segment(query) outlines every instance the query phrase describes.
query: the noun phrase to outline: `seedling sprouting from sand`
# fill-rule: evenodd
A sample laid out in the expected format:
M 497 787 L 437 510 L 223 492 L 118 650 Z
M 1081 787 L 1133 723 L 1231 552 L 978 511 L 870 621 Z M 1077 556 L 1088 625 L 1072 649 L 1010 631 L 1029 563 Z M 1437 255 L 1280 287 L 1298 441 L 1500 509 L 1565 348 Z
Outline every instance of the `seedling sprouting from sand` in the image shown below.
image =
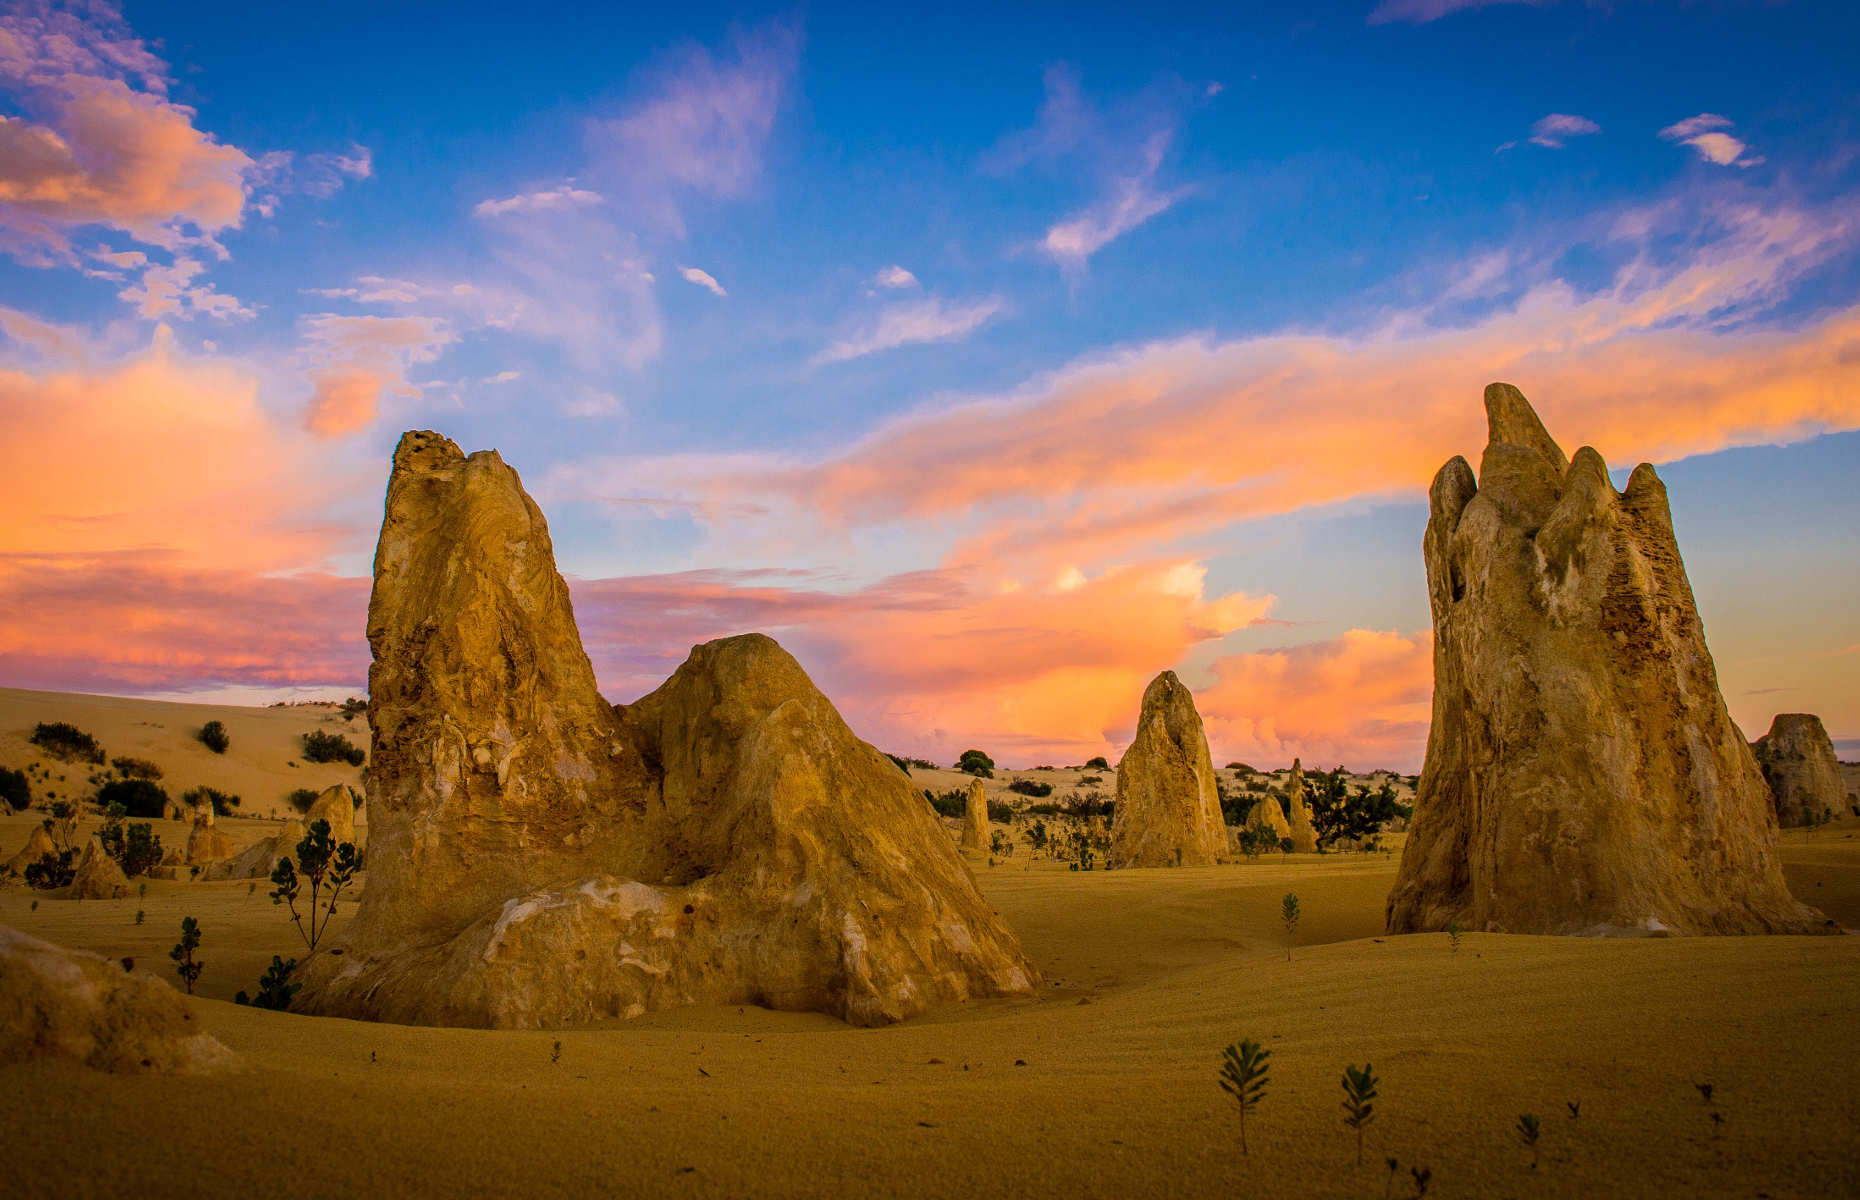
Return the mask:
M 1416 1188 L 1414 1200 L 1422 1200 L 1426 1195 L 1431 1182 L 1431 1168 L 1411 1167 L 1410 1172 Z
M 1399 1160 L 1391 1156 L 1385 1159 L 1389 1173 L 1385 1186 L 1384 1200 L 1388 1200 L 1391 1195 L 1395 1178 L 1400 1166 Z
M 302 985 L 288 982 L 288 978 L 296 964 L 295 959 L 283 960 L 280 956 L 274 955 L 270 966 L 261 978 L 257 996 L 249 998 L 244 990 L 239 991 L 235 997 L 235 1003 L 275 1011 L 286 1011 L 293 995 L 300 990 Z
M 275 886 L 270 895 L 274 903 L 288 905 L 294 922 L 310 950 L 315 950 L 336 910 L 338 896 L 360 867 L 353 843 L 333 843 L 328 821 L 318 820 L 312 823 L 305 837 L 296 847 L 296 866 L 287 858 L 280 859 L 270 878 Z M 303 879 L 309 882 L 308 927 L 296 906 Z M 326 901 L 320 894 L 326 885 L 329 889 Z
M 134 924 L 139 926 L 139 925 L 143 924 L 145 917 L 145 910 L 138 909 L 135 916 Z
M 1713 1097 L 1714 1085 L 1709 1083 L 1698 1083 L 1694 1085 L 1701 1095 L 1704 1102 L 1708 1105 L 1712 1103 Z
M 1238 1047 L 1230 1044 L 1223 1052 L 1223 1063 L 1219 1076 L 1219 1086 L 1236 1099 L 1240 1112 L 1240 1137 L 1243 1155 L 1247 1153 L 1245 1121 L 1248 1110 L 1256 1105 L 1262 1097 L 1268 1081 L 1270 1052 L 1251 1040 L 1243 1040 Z
M 1569 1111 L 1570 1120 L 1579 1120 L 1580 1114 L 1581 1100 L 1566 1101 L 1566 1107 Z
M 1291 953 L 1295 938 L 1295 934 L 1301 915 L 1299 902 L 1295 894 L 1289 892 L 1283 897 L 1282 904 L 1281 919 L 1287 934 L 1287 961 L 1291 961 Z
M 1516 1131 L 1522 1142 L 1531 1151 L 1531 1169 L 1535 1170 L 1538 1165 L 1538 1144 L 1541 1130 L 1539 1118 L 1532 1114 L 1521 1114 L 1517 1120 Z
M 1378 1079 L 1373 1075 L 1372 1064 L 1366 1062 L 1361 1069 L 1347 1064 L 1342 1082 L 1346 1097 L 1343 1106 L 1345 1113 L 1344 1123 L 1355 1131 L 1357 1142 L 1357 1165 L 1362 1163 L 1364 1129 L 1374 1118 L 1374 1101 L 1377 1097 Z
M 1460 947 L 1463 931 L 1457 919 L 1449 922 L 1446 928 L 1450 943 L 1450 950 L 1455 955 Z
M 558 1063 L 561 1056 L 562 1048 L 562 1044 L 560 1040 L 556 1040 L 553 1044 L 550 1060 L 552 1064 Z
M 186 991 L 191 995 L 193 987 L 204 967 L 204 963 L 195 961 L 194 952 L 200 946 L 201 937 L 196 918 L 189 916 L 183 919 L 181 941 L 171 949 L 170 956 L 175 962 L 177 974 L 183 979 Z
M 1713 1138 L 1718 1137 L 1721 1131 L 1725 1120 L 1722 1113 L 1714 1109 L 1710 1114 L 1713 1125 Z

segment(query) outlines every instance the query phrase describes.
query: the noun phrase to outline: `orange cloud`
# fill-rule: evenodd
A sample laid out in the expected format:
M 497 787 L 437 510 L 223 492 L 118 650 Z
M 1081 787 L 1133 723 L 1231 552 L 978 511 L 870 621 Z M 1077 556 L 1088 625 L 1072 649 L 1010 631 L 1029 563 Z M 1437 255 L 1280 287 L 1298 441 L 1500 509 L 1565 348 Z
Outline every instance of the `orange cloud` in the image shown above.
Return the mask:
M 1214 684 L 1198 692 L 1198 702 L 1217 761 L 1242 760 L 1261 767 L 1287 766 L 1294 756 L 1322 769 L 1342 762 L 1356 768 L 1419 769 L 1431 720 L 1432 638 L 1428 631 L 1412 635 L 1355 629 L 1325 641 L 1225 657 L 1213 664 Z
M 317 373 L 313 377 L 314 391 L 306 409 L 304 427 L 311 432 L 326 437 L 340 436 L 358 431 L 371 424 L 377 415 L 384 381 L 380 375 L 367 370 L 352 369 Z
M 320 314 L 305 318 L 306 346 L 304 357 L 317 366 L 311 373 L 313 391 L 305 409 L 304 428 L 322 437 L 339 437 L 361 431 L 376 420 L 384 395 L 418 398 L 422 389 L 406 380 L 406 372 L 412 364 L 432 362 L 456 338 L 445 320 L 418 316 L 391 317 Z

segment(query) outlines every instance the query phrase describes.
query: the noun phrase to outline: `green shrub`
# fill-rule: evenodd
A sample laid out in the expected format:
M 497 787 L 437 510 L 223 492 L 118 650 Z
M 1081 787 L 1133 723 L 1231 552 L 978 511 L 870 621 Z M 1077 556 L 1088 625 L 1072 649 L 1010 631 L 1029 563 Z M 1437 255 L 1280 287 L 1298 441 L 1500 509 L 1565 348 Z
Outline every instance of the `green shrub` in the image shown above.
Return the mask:
M 1054 789 L 1052 784 L 1021 779 L 1011 781 L 1008 787 L 1011 792 L 1032 797 L 1045 797 L 1051 795 Z
M 222 722 L 213 720 L 205 723 L 197 735 L 199 741 L 216 754 L 224 754 L 230 745 L 230 738 Z
M 978 749 L 971 749 L 963 751 L 956 764 L 956 769 L 982 778 L 992 778 L 995 764 L 991 757 Z
M 345 735 L 316 731 L 303 736 L 304 756 L 306 760 L 313 763 L 344 762 L 351 766 L 361 766 L 366 757 L 365 751 L 354 745 Z
M 91 735 L 66 722 L 37 723 L 30 739 L 31 743 L 40 746 L 50 755 L 64 761 L 78 760 L 101 764 L 105 761 L 104 751 Z
M 151 824 L 142 822 L 125 825 L 123 818 L 126 814 L 121 804 L 112 804 L 108 809 L 106 822 L 97 835 L 103 848 L 118 864 L 126 876 L 132 877 L 143 874 L 161 862 L 162 850 L 159 837 L 153 834 Z
M 32 800 L 29 780 L 24 772 L 0 766 L 0 802 L 15 811 L 22 811 L 31 806 Z
M 1110 765 L 1104 756 L 1096 756 L 1086 761 L 1084 765 L 1087 769 L 1110 770 Z
M 111 766 L 126 779 L 159 780 L 164 776 L 160 765 L 150 760 L 126 756 L 111 759 Z
M 241 805 L 241 797 L 209 786 L 202 785 L 191 789 L 182 796 L 183 803 L 191 807 L 198 807 L 204 804 L 209 805 L 216 816 L 231 816 L 233 809 Z
M 299 788 L 293 790 L 287 797 L 287 805 L 300 812 L 306 812 L 320 794 L 316 789 L 308 788 Z
M 275 1011 L 287 1010 L 293 995 L 302 988 L 301 984 L 288 982 L 288 978 L 296 964 L 296 959 L 284 960 L 279 956 L 274 955 L 270 966 L 261 978 L 257 995 L 251 998 L 243 989 L 236 994 L 234 1003 Z
M 1017 814 L 1011 806 L 1002 802 L 988 801 L 986 805 L 988 820 L 997 824 L 1009 824 Z
M 76 851 L 70 849 L 43 855 L 40 860 L 25 867 L 24 878 L 28 886 L 35 889 L 46 890 L 67 886 L 71 883 L 75 875 Z
M 967 793 L 965 789 L 954 789 L 935 794 L 926 788 L 923 793 L 933 809 L 937 812 L 939 816 L 960 818 L 966 813 Z
M 340 707 L 340 715 L 345 720 L 350 720 L 366 714 L 368 707 L 368 699 L 351 697 L 344 700 Z
M 291 916 L 309 950 L 314 951 L 337 910 L 337 903 L 341 890 L 351 882 L 361 865 L 354 844 L 333 842 L 329 822 L 320 819 L 312 822 L 306 835 L 295 848 L 295 861 L 281 857 L 270 877 L 275 887 L 270 894 L 274 904 L 288 905 Z M 309 883 L 308 926 L 296 906 L 304 881 Z M 321 894 L 325 886 L 329 889 L 326 900 Z
M 107 781 L 98 792 L 97 803 L 107 810 L 113 805 L 122 805 L 125 815 L 145 819 L 161 819 L 170 797 L 159 784 L 145 779 L 126 779 Z
M 1251 1040 L 1245 1040 L 1237 1046 L 1230 1044 L 1223 1052 L 1223 1064 L 1218 1077 L 1221 1088 L 1236 1099 L 1240 1113 L 1240 1137 L 1243 1155 L 1247 1153 L 1245 1126 L 1246 1115 L 1261 1099 L 1268 1084 L 1270 1052 Z
M 204 967 L 204 963 L 195 960 L 194 953 L 200 945 L 201 937 L 196 919 L 189 916 L 183 919 L 181 940 L 171 949 L 170 956 L 175 962 L 177 974 L 183 979 L 187 993 L 192 994 L 193 987 Z

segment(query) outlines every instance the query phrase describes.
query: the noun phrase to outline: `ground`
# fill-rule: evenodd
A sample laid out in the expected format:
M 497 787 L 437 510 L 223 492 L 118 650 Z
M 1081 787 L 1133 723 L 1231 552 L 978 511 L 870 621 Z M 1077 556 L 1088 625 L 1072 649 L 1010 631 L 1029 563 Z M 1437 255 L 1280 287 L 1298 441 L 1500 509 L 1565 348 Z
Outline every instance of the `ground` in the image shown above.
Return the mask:
M 1860 1046 L 1860 937 L 1603 940 L 1489 935 L 1382 937 L 1382 909 L 1396 860 L 1381 854 L 1283 857 L 1202 869 L 1073 872 L 1051 861 L 994 868 L 971 857 L 977 879 L 1049 979 L 1040 999 L 953 1005 L 897 1027 L 856 1030 L 824 1016 L 732 1008 L 677 1011 L 595 1029 L 516 1033 L 395 1027 L 255 1011 L 226 1002 L 296 937 L 261 885 L 161 883 L 120 902 L 73 902 L 0 892 L 0 922 L 165 976 L 181 916 L 196 915 L 204 931 L 198 1013 L 243 1065 L 209 1078 L 111 1077 L 63 1063 L 0 1068 L 6 1174 L 21 1195 L 473 1194 L 478 1195 L 1227 1195 L 1412 1196 L 1411 1165 L 1432 1170 L 1431 1196 L 1860 1195 L 1860 1098 L 1847 1081 Z M 1784 855 L 1796 894 L 1860 928 L 1860 820 L 1784 837 Z M 1215 1083 L 1222 1046 L 1249 1036 L 1272 1049 L 1272 1081 L 1240 1154 L 1235 1107 Z M 1340 1110 L 1342 1067 L 1369 1061 L 1382 1084 L 1361 1167 Z M 1279 913 L 1284 892 L 1296 891 L 1304 913 L 1289 963 Z M 1538 1168 L 1512 1129 L 1526 1111 L 1544 1123 Z M 237 820 L 228 831 L 245 843 L 276 826 Z M 22 816 L 0 823 L 0 848 L 24 839 Z

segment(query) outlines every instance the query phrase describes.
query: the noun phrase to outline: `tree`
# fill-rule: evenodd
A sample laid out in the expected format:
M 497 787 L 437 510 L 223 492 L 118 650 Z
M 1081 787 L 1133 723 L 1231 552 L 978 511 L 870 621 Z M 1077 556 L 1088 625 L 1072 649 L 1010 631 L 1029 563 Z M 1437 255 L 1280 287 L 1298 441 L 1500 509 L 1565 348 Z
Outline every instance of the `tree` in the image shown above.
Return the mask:
M 992 778 L 995 764 L 992 758 L 979 749 L 969 749 L 962 753 L 955 765 L 958 770 L 983 778 Z
M 1291 953 L 1297 927 L 1301 917 L 1300 904 L 1295 894 L 1288 892 L 1282 899 L 1281 919 L 1287 935 L 1287 961 L 1291 961 Z
M 1385 780 L 1374 794 L 1365 786 L 1358 786 L 1353 794 L 1349 792 L 1346 771 L 1340 766 L 1328 774 L 1316 774 L 1307 780 L 1308 796 L 1312 814 L 1312 821 L 1319 845 L 1324 848 L 1345 841 L 1359 841 L 1376 833 L 1390 820 L 1412 815 L 1412 808 L 1398 803 L 1391 783 Z
M 296 964 L 296 959 L 284 960 L 279 956 L 274 955 L 270 966 L 261 978 L 257 995 L 251 998 L 243 989 L 236 994 L 235 1003 L 269 1010 L 282 1011 L 288 1008 L 292 996 L 302 988 L 301 984 L 288 982 L 288 978 Z
M 133 778 L 109 781 L 98 790 L 97 803 L 107 810 L 113 805 L 120 805 L 127 816 L 145 819 L 161 819 L 169 802 L 169 795 L 159 784 L 147 779 Z
M 1247 1153 L 1245 1121 L 1248 1110 L 1257 1104 L 1262 1097 L 1268 1082 L 1270 1052 L 1250 1040 L 1245 1040 L 1237 1047 L 1230 1044 L 1223 1052 L 1223 1060 L 1219 1081 L 1221 1088 L 1236 1099 L 1240 1112 L 1240 1136 L 1243 1154 Z
M 15 811 L 23 811 L 31 805 L 32 800 L 29 780 L 24 772 L 0 766 L 0 802 Z
M 222 722 L 213 720 L 205 723 L 197 735 L 199 741 L 216 754 L 224 754 L 230 745 L 230 738 Z
M 1109 770 L 1110 766 L 1107 760 L 1104 756 L 1095 756 L 1087 761 L 1084 765 L 1087 769 Z
M 105 823 L 98 833 L 99 840 L 103 848 L 118 864 L 126 876 L 133 877 L 144 873 L 161 862 L 162 850 L 159 837 L 153 834 L 151 825 L 147 821 L 124 825 L 125 810 L 120 804 L 112 803 L 108 810 Z
M 328 821 L 319 819 L 311 824 L 305 838 L 295 847 L 296 865 L 288 858 L 281 858 L 270 877 L 275 886 L 270 895 L 275 905 L 287 905 L 295 923 L 309 950 L 314 951 L 335 913 L 340 893 L 361 867 L 353 843 L 334 843 Z M 296 904 L 305 880 L 309 883 L 308 927 Z M 326 886 L 329 890 L 326 901 L 321 894 Z
M 202 941 L 196 918 L 189 916 L 183 919 L 181 940 L 171 949 L 170 956 L 175 962 L 177 974 L 183 979 L 187 994 L 192 994 L 194 984 L 198 979 L 204 967 L 204 963 L 195 960 L 194 953 Z

